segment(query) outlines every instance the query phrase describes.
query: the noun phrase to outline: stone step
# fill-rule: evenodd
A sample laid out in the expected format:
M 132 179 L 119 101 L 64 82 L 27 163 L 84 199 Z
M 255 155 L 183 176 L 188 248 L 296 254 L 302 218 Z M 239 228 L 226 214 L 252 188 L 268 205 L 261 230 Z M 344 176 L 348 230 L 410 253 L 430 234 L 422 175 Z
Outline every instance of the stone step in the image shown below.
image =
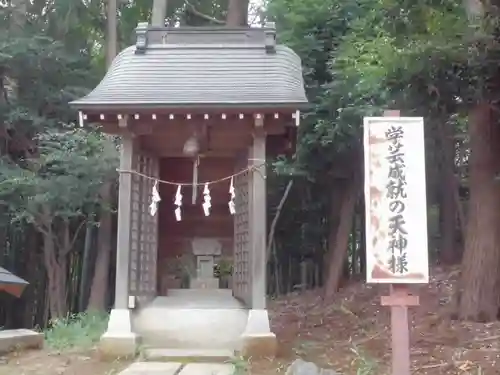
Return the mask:
M 120 375 L 233 375 L 235 372 L 235 367 L 231 364 L 209 363 L 192 363 L 188 364 L 165 362 L 138 362 L 131 365 L 120 373 Z
M 133 324 L 135 332 L 141 337 L 142 342 L 146 347 L 161 348 L 189 349 L 194 348 L 228 349 L 235 350 L 241 346 L 241 336 L 245 330 L 248 320 L 248 309 L 238 308 L 188 308 L 189 304 L 201 303 L 196 296 L 192 299 L 188 298 L 174 303 L 177 298 L 166 298 L 162 301 L 157 301 L 155 305 L 145 307 L 136 313 Z M 208 307 L 210 303 L 215 304 L 219 302 L 220 307 L 228 306 L 222 301 L 214 297 L 205 302 Z M 164 302 L 166 306 L 170 303 L 174 305 L 173 307 L 162 307 L 160 302 Z M 237 302 L 230 300 L 237 307 Z M 185 306 L 180 308 L 175 306 Z
M 184 366 L 178 375 L 231 375 L 235 374 L 235 367 L 231 364 L 204 363 L 192 363 Z
M 178 339 L 178 336 L 172 335 L 167 332 L 162 331 L 154 333 L 146 332 L 141 332 L 141 341 L 143 348 L 147 349 L 152 348 L 189 350 L 193 349 L 198 350 L 205 350 L 208 346 L 212 350 L 223 350 L 233 352 L 241 349 L 241 341 L 240 339 L 233 341 L 214 341 L 212 346 L 208 340 L 201 341 L 193 341 L 195 340 L 187 341 Z
M 178 375 L 181 370 L 183 366 L 181 363 L 152 362 L 151 362 L 137 362 L 132 364 L 118 375 Z
M 214 362 L 218 363 L 230 361 L 234 356 L 234 351 L 230 350 L 219 349 L 175 349 L 153 348 L 149 348 L 144 351 L 144 357 L 146 361 L 178 362 L 183 363 L 200 362 L 205 363 Z
M 179 349 L 191 349 L 202 350 L 208 347 L 213 350 L 227 350 L 232 351 L 239 350 L 241 346 L 241 339 L 238 337 L 231 341 L 213 340 L 213 345 L 212 346 L 209 340 L 198 341 L 192 340 L 194 339 L 189 340 L 189 336 L 183 339 L 171 332 L 165 331 L 152 332 L 144 331 L 140 334 L 142 345 L 145 348 Z
M 166 297 L 171 298 L 169 297 L 174 297 L 187 298 L 191 296 L 198 298 L 201 297 L 203 300 L 207 296 L 220 296 L 221 298 L 232 299 L 233 297 L 233 293 L 231 289 L 209 289 L 211 290 L 203 289 L 169 289 Z

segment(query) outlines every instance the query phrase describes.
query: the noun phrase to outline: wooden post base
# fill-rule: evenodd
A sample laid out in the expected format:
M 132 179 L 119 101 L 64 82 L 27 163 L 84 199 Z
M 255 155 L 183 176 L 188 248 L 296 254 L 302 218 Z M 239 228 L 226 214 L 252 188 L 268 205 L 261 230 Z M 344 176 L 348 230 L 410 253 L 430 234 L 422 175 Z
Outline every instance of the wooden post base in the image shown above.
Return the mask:
M 410 347 L 408 317 L 408 306 L 419 306 L 419 297 L 409 294 L 408 286 L 404 284 L 392 284 L 390 287 L 390 296 L 381 296 L 381 305 L 391 307 L 391 325 L 392 347 L 392 375 L 410 375 L 411 362 L 410 361 Z

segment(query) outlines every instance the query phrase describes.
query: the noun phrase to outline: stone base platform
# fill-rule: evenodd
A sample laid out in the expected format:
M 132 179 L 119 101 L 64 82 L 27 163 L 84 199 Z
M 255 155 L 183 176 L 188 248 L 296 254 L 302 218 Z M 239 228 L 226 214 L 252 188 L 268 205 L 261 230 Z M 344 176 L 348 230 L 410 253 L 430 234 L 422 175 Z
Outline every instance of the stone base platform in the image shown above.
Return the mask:
M 44 342 L 44 337 L 43 333 L 41 333 L 26 329 L 17 329 L 13 330 L 6 330 L 0 331 L 0 352 L 1 354 L 10 352 L 15 350 L 36 349 L 42 349 Z
M 135 314 L 133 324 L 135 332 L 141 337 L 143 346 L 153 348 L 176 349 L 201 349 L 228 350 L 233 351 L 239 349 L 242 335 L 245 329 L 248 318 L 248 310 L 238 301 L 232 295 L 230 290 L 214 289 L 187 289 L 185 290 L 170 290 L 168 296 L 158 297 L 149 305 L 144 307 Z

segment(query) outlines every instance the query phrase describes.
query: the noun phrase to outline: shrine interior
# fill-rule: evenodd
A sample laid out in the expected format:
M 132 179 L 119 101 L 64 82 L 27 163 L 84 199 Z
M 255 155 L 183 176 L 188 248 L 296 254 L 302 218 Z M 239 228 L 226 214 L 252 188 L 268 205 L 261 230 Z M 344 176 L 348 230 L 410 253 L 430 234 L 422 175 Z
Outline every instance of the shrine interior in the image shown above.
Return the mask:
M 181 221 L 177 221 L 174 211 L 177 207 L 174 203 L 178 185 L 164 183 L 160 185 L 159 190 L 162 200 L 159 205 L 158 274 L 159 295 L 166 295 L 169 289 L 187 288 L 194 287 L 197 279 L 202 279 L 206 282 L 217 283 L 219 288 L 226 288 L 230 287 L 228 278 L 213 279 L 213 265 L 223 262 L 228 265 L 232 263 L 234 226 L 233 218 L 228 209 L 230 180 L 208 185 L 211 201 L 210 216 L 205 216 L 202 204 L 204 200 L 204 186 L 199 186 L 193 190 L 192 186 L 181 186 L 182 201 L 181 212 Z M 160 158 L 160 179 L 168 181 L 191 183 L 193 179 L 193 166 L 195 159 L 183 157 Z M 234 158 L 224 157 L 208 157 L 199 159 L 198 170 L 198 181 L 202 182 L 215 180 L 233 174 L 235 170 Z

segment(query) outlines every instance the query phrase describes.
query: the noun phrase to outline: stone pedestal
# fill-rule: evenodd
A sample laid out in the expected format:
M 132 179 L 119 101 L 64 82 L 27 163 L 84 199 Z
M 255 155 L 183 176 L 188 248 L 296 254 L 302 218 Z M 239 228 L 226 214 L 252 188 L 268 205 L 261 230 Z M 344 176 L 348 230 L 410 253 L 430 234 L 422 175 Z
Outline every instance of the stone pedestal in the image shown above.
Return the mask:
M 260 358 L 265 357 L 267 358 L 276 356 L 277 351 L 277 342 L 276 335 L 271 332 L 270 328 L 268 312 L 264 309 L 260 310 L 252 309 L 249 312 L 246 328 L 241 337 L 242 343 L 241 355 L 245 357 Z
M 134 357 L 136 354 L 139 342 L 138 337 L 132 330 L 131 319 L 131 311 L 128 309 L 113 309 L 110 314 L 107 330 L 101 338 L 99 345 L 99 353 L 103 359 L 112 359 L 130 357 Z
M 194 238 L 192 242 L 192 250 L 196 260 L 196 277 L 190 281 L 190 289 L 219 289 L 219 280 L 213 276 L 215 261 L 215 257 L 221 255 L 222 251 L 222 245 L 218 239 L 212 238 Z

